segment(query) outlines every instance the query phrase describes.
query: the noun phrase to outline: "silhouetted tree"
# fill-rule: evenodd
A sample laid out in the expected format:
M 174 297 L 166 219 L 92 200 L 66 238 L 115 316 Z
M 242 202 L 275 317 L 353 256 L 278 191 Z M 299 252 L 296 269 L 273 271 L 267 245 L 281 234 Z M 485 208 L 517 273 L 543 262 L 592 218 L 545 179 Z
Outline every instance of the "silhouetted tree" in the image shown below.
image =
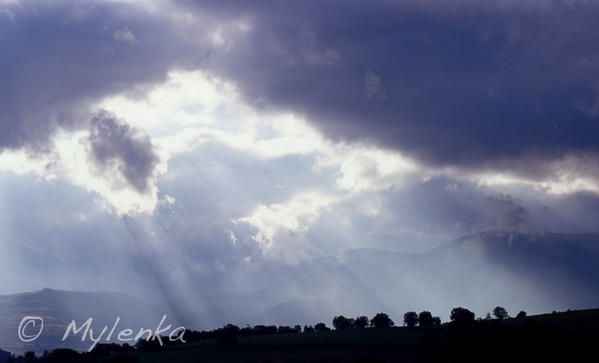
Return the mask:
M 419 318 L 418 314 L 416 312 L 410 311 L 411 312 L 406 312 L 404 315 L 404 325 L 408 326 L 409 327 L 414 327 L 418 324 Z
M 305 325 L 303 331 L 305 333 L 311 333 L 315 332 L 315 331 L 314 327 L 313 327 L 309 325 Z
M 275 326 L 271 326 L 258 325 L 254 326 L 252 330 L 255 335 L 265 335 L 276 334 L 277 332 L 277 327 Z
M 0 363 L 7 363 L 11 358 L 12 360 L 12 354 L 8 352 L 4 351 L 1 348 L 0 351 Z
M 46 358 L 48 362 L 52 363 L 75 362 L 79 362 L 82 360 L 79 353 L 71 349 L 64 348 L 60 348 L 54 350 L 50 352 Z
M 341 315 L 333 318 L 332 323 L 333 323 L 333 327 L 337 330 L 343 330 L 351 328 L 352 322 L 347 318 Z
M 516 318 L 521 319 L 525 318 L 527 317 L 527 313 L 524 311 L 520 311 L 516 316 Z
M 494 315 L 496 319 L 501 320 L 507 319 L 509 317 L 508 313 L 505 308 L 501 307 L 502 306 L 498 306 L 493 309 L 493 315 Z
M 301 333 L 302 332 L 302 328 L 301 325 L 295 325 L 295 327 L 294 328 L 297 333 Z
M 317 332 L 323 332 L 330 331 L 331 329 L 327 327 L 325 323 L 319 323 L 314 326 L 314 330 Z
M 253 328 L 248 324 L 247 323 L 246 327 L 240 329 L 239 334 L 241 336 L 248 336 L 253 334 Z M 186 332 L 185 336 L 186 338 L 189 336 Z
M 222 329 L 222 331 L 231 334 L 237 334 L 240 330 L 241 329 L 237 326 L 233 324 L 226 324 Z
M 461 307 L 455 307 L 457 308 L 453 308 L 450 315 L 450 319 L 457 324 L 470 323 L 474 322 L 475 318 L 475 314 L 469 310 L 465 308 Z
M 120 345 L 115 343 L 98 343 L 90 353 L 91 356 L 96 357 L 104 357 L 115 354 L 131 352 L 134 351 L 133 347 L 126 343 L 124 345 Z
M 385 313 L 377 313 L 371 320 L 371 325 L 375 327 L 376 328 L 386 328 L 394 326 L 394 323 L 392 319 Z
M 277 333 L 281 334 L 296 333 L 296 329 L 289 326 L 279 326 L 277 330 Z
M 349 328 L 352 329 L 355 327 L 355 319 L 353 318 L 348 318 L 348 320 Z
M 428 311 L 423 311 L 419 313 L 418 317 L 418 321 L 420 326 L 432 326 L 433 324 L 433 318 L 432 314 Z
M 354 327 L 360 329 L 366 328 L 368 326 L 369 322 L 368 318 L 365 316 L 359 316 L 355 318 L 354 323 Z
M 432 321 L 432 325 L 435 326 L 439 326 L 441 325 L 441 321 L 440 317 L 436 316 L 437 317 L 433 317 Z
M 25 353 L 24 358 L 24 362 L 26 363 L 35 362 L 36 358 L 35 353 L 31 351 L 29 351 Z

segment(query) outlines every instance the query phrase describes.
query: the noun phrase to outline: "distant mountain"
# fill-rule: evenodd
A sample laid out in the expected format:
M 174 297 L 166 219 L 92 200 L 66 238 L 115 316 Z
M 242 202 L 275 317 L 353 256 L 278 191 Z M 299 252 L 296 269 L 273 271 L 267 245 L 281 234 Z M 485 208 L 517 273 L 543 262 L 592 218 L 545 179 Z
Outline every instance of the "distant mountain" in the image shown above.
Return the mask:
M 599 303 L 599 234 L 568 234 L 544 233 L 528 234 L 497 231 L 477 234 L 460 238 L 439 248 L 430 254 L 437 257 L 442 256 L 460 259 L 465 264 L 484 264 L 503 273 L 508 273 L 518 279 L 521 284 L 527 285 L 543 294 L 546 304 L 558 304 L 558 307 L 574 308 L 596 307 Z M 547 309 L 551 306 L 543 306 Z
M 465 306 L 482 315 L 501 304 L 514 314 L 523 309 L 531 313 L 541 313 L 546 311 L 590 308 L 599 306 L 599 234 L 567 234 L 545 233 L 529 234 L 506 231 L 491 231 L 462 237 L 424 253 L 402 253 L 368 248 L 348 251 L 338 256 L 321 258 L 294 266 L 276 265 L 255 270 L 254 281 L 268 280 L 268 286 L 257 293 L 221 296 L 208 299 L 201 316 L 215 318 L 214 327 L 229 322 L 241 325 L 260 323 L 287 324 L 312 324 L 323 321 L 329 324 L 332 317 L 339 314 L 350 316 L 365 314 L 371 316 L 380 311 L 389 312 L 399 322 L 405 311 L 427 309 L 447 320 L 451 307 Z
M 501 304 L 513 315 L 523 308 L 532 314 L 556 310 L 592 308 L 599 306 L 599 234 L 565 234 L 545 233 L 529 234 L 504 231 L 492 231 L 462 237 L 424 253 L 409 254 L 373 249 L 350 250 L 339 256 L 321 258 L 294 266 L 271 264 L 246 272 L 249 280 L 265 282 L 260 290 L 225 294 L 212 291 L 198 300 L 170 298 L 167 309 L 157 307 L 127 294 L 113 293 L 68 292 L 47 289 L 30 293 L 0 296 L 0 348 L 8 351 L 19 352 L 30 349 L 38 351 L 63 346 L 85 349 L 90 345 L 75 341 L 64 343 L 59 341 L 67 324 L 74 318 L 81 325 L 88 317 L 93 317 L 95 326 L 112 326 L 116 317 L 121 316 L 120 328 L 153 328 L 165 312 L 169 317 L 169 322 L 197 329 L 210 329 L 227 324 L 314 324 L 321 321 L 329 324 L 334 315 L 373 315 L 378 312 L 388 312 L 399 324 L 405 311 L 429 310 L 447 321 L 451 307 L 466 306 L 481 315 Z M 24 315 L 44 316 L 48 333 L 33 344 L 24 344 L 17 339 L 17 325 Z
M 425 253 L 409 254 L 372 249 L 352 250 L 339 256 L 323 258 L 295 267 L 286 290 L 301 291 L 301 295 L 294 298 L 312 298 L 328 301 L 320 306 L 329 313 L 343 313 L 350 314 L 387 311 L 398 317 L 408 310 L 429 309 L 447 320 L 450 307 L 465 305 L 482 314 L 499 304 L 514 312 L 523 309 L 538 312 L 575 308 L 599 307 L 599 234 L 565 234 L 545 233 L 529 234 L 501 231 L 492 231 L 462 237 Z M 298 315 L 306 316 L 302 310 Z
M 86 350 L 91 341 L 81 343 L 81 334 L 75 339 L 71 339 L 64 342 L 60 342 L 68 324 L 74 319 L 79 327 L 89 318 L 93 318 L 92 328 L 96 334 L 105 326 L 112 327 L 119 316 L 118 331 L 127 328 L 137 330 L 141 328 L 154 328 L 159 321 L 161 316 L 157 310 L 139 299 L 128 294 L 104 292 L 78 292 L 44 289 L 39 291 L 10 295 L 0 296 L 0 348 L 12 352 L 23 352 L 27 350 L 40 351 L 53 349 L 59 347 L 72 347 Z M 25 316 L 35 316 L 44 318 L 44 330 L 38 339 L 30 343 L 24 343 L 18 337 L 18 329 L 20 321 Z M 31 334 L 37 331 L 32 328 Z

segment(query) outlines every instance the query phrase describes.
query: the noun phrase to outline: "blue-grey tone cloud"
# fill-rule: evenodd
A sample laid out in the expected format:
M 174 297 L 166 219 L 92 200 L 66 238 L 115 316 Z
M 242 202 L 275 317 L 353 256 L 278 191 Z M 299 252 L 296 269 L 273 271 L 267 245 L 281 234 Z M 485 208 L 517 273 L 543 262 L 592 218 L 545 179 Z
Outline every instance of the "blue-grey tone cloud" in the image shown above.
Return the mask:
M 525 156 L 539 160 L 554 160 L 570 154 L 599 151 L 597 60 L 599 39 L 595 19 L 599 14 L 599 7 L 595 2 L 577 1 L 534 1 L 530 2 L 466 1 L 443 2 L 427 1 L 331 1 L 323 2 L 287 1 L 237 2 L 183 1 L 195 11 L 213 12 L 221 16 L 252 18 L 252 30 L 245 41 L 240 41 L 225 54 L 213 54 L 211 67 L 239 83 L 248 99 L 258 105 L 278 109 L 290 109 L 306 115 L 334 138 L 363 139 L 404 150 L 430 163 L 478 168 L 488 167 L 515 168 L 514 161 Z M 543 174 L 544 170 L 520 168 L 519 172 Z
M 236 82 L 248 100 L 258 106 L 303 114 L 334 138 L 365 140 L 405 151 L 429 163 L 474 168 L 500 168 L 538 176 L 551 172 L 543 162 L 579 154 L 597 156 L 599 129 L 597 106 L 599 98 L 596 61 L 598 40 L 594 26 L 599 7 L 596 3 L 579 1 L 487 2 L 459 1 L 449 3 L 405 1 L 330 2 L 216 2 L 207 0 L 160 3 L 168 17 L 140 6 L 95 2 L 74 5 L 63 2 L 24 2 L 6 8 L 9 15 L 0 19 L 4 55 L 0 70 L 5 85 L 2 89 L 2 147 L 13 147 L 42 140 L 58 125 L 78 124 L 94 100 L 118 91 L 142 89 L 146 85 L 163 79 L 168 70 L 179 67 L 200 67 Z M 206 39 L 221 28 L 227 48 L 220 49 Z M 228 31 L 225 24 L 245 21 L 249 30 L 240 34 Z M 197 16 L 192 24 L 181 21 L 187 11 Z
M 45 149 L 48 138 L 58 127 L 85 127 L 90 109 L 101 98 L 116 92 L 141 92 L 145 86 L 165 79 L 166 73 L 174 67 L 182 67 L 190 63 L 191 55 L 186 55 L 185 49 L 189 49 L 184 37 L 176 37 L 177 31 L 172 23 L 161 17 L 148 14 L 143 8 L 130 5 L 96 1 L 84 2 L 52 1 L 20 1 L 14 4 L 4 4 L 0 5 L 8 16 L 0 16 L 0 47 L 2 51 L 0 62 L 0 78 L 2 82 L 0 89 L 0 129 L 0 148 L 17 148 L 25 146 L 35 149 Z
M 92 158 L 101 170 L 111 172 L 116 171 L 120 173 L 129 184 L 142 193 L 147 190 L 149 181 L 160 159 L 154 150 L 150 138 L 140 130 L 136 130 L 116 119 L 114 115 L 101 111 L 91 119 L 91 131 L 89 137 Z
M 12 165 L 0 171 L 0 293 L 46 288 L 130 291 L 150 300 L 160 298 L 183 315 L 192 310 L 197 323 L 212 327 L 227 322 L 293 323 L 341 312 L 351 314 L 427 308 L 443 313 L 453 305 L 471 304 L 479 310 L 492 303 L 538 311 L 586 304 L 596 298 L 595 266 L 583 257 L 591 236 L 553 251 L 537 241 L 556 235 L 512 234 L 545 231 L 576 233 L 597 232 L 599 158 L 599 3 L 580 1 L 532 1 L 525 4 L 509 1 L 271 1 L 79 2 L 22 1 L 0 5 L 0 150 L 26 148 L 51 155 L 51 136 L 59 129 L 90 131 L 82 137 L 65 140 L 59 157 L 33 160 L 19 154 L 3 160 L 28 160 L 31 168 Z M 577 266 L 571 277 L 556 270 L 555 281 L 536 279 L 552 268 L 512 270 L 495 260 L 476 259 L 466 268 L 458 247 L 446 258 L 416 260 L 401 253 L 429 252 L 444 242 L 472 233 L 472 245 L 485 252 L 487 239 L 503 248 L 515 235 L 520 248 L 505 253 L 521 264 L 531 251 L 548 258 L 542 264 L 559 263 L 559 254 L 567 252 Z M 196 81 L 198 90 L 184 89 L 181 103 L 171 102 L 170 95 L 189 74 L 167 77 L 170 71 L 193 69 L 220 80 L 214 89 Z M 106 204 L 141 193 L 155 198 L 137 214 L 122 212 Z M 292 137 L 268 138 L 289 113 L 318 127 L 330 140 L 292 124 L 282 126 Z M 154 119 L 121 119 L 119 115 L 97 110 L 102 99 L 119 94 L 111 106 L 131 115 L 156 112 Z M 147 97 L 146 90 L 167 79 L 166 92 L 136 109 L 122 101 Z M 115 182 L 114 173 L 134 189 L 90 186 L 96 175 Z M 228 104 L 217 98 L 235 85 L 242 97 Z M 89 152 L 88 159 L 62 157 L 75 150 Z M 208 95 L 204 103 L 188 101 L 204 90 Z M 558 297 L 552 284 L 573 289 Z M 163 160 L 166 172 L 155 172 Z M 481 297 L 491 283 L 496 288 Z M 204 114 L 193 110 L 214 107 Z M 163 113 L 159 102 L 170 104 Z M 475 279 L 473 286 L 458 282 Z M 255 126 L 264 119 L 268 127 Z M 238 107 L 245 100 L 251 107 Z

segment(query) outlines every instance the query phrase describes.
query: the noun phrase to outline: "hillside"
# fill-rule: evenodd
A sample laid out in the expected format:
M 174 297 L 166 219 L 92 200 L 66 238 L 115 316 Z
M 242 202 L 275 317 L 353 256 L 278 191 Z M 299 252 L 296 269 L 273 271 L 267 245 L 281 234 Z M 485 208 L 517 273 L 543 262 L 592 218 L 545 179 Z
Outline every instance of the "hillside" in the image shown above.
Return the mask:
M 430 310 L 447 322 L 450 307 L 467 306 L 481 316 L 498 304 L 514 314 L 522 308 L 532 314 L 556 310 L 581 309 L 599 306 L 599 275 L 596 271 L 599 264 L 599 235 L 559 234 L 546 233 L 534 234 L 495 231 L 466 236 L 444 244 L 429 252 L 409 254 L 370 249 L 348 251 L 341 256 L 321 258 L 295 266 L 281 265 L 270 266 L 268 270 L 258 269 L 248 278 L 264 282 L 264 288 L 255 291 L 234 293 L 208 292 L 201 304 L 183 300 L 178 304 L 175 296 L 169 308 L 158 308 L 153 304 L 125 294 L 70 292 L 47 289 L 35 292 L 0 297 L 0 349 L 18 352 L 28 349 L 40 350 L 63 345 L 57 341 L 67 323 L 74 319 L 81 323 L 91 316 L 99 326 L 112 325 L 117 315 L 123 319 L 121 326 L 154 327 L 163 313 L 192 329 L 213 329 L 228 323 L 244 326 L 248 324 L 274 324 L 279 325 L 314 324 L 340 314 L 351 316 L 361 314 L 372 315 L 383 310 L 396 318 L 411 310 Z M 23 315 L 39 315 L 47 318 L 49 336 L 28 346 L 17 341 L 16 328 Z M 78 348 L 82 345 L 74 341 L 70 346 Z
M 229 339 L 209 339 L 192 341 L 185 344 L 166 347 L 159 349 L 140 349 L 114 355 L 108 359 L 93 354 L 78 357 L 81 362 L 113 361 L 118 362 L 201 362 L 299 362 L 415 362 L 498 362 L 579 361 L 594 351 L 593 341 L 599 337 L 596 329 L 599 324 L 599 309 L 545 314 L 501 321 L 495 320 L 484 320 L 462 325 L 450 324 L 434 327 L 407 327 L 353 329 L 313 333 L 278 334 L 254 336 L 236 336 Z
M 410 361 L 415 362 L 447 361 L 530 362 L 543 358 L 557 359 L 564 357 L 575 360 L 592 351 L 592 344 L 588 340 L 598 337 L 599 309 L 533 315 L 523 319 L 509 319 L 503 322 L 495 321 L 482 321 L 466 329 L 457 330 L 448 324 L 435 328 L 410 328 L 402 327 L 383 329 L 372 328 L 302 334 L 282 334 L 239 338 L 237 347 L 227 347 L 215 341 L 196 343 L 166 349 L 160 352 L 147 352 L 136 355 L 140 362 L 196 362 L 200 360 L 204 362 L 236 362 L 242 360 L 248 362 L 384 362 Z M 551 342 L 560 342 L 552 346 Z
M 135 328 L 154 326 L 160 317 L 156 317 L 157 312 L 140 299 L 123 293 L 96 292 L 78 292 L 44 289 L 39 291 L 10 295 L 0 295 L 0 348 L 12 352 L 22 352 L 26 350 L 40 351 L 62 347 L 84 348 L 79 340 L 71 339 L 64 343 L 60 341 L 68 324 L 74 319 L 79 326 L 89 318 L 93 318 L 93 331 L 99 331 L 105 326 L 111 327 L 114 323 L 116 318 L 120 317 L 120 326 Z M 44 318 L 44 332 L 34 343 L 23 343 L 18 339 L 17 330 L 21 319 L 26 315 L 37 316 Z
M 589 308 L 599 305 L 599 235 L 559 234 L 530 234 L 498 231 L 481 233 L 463 237 L 444 244 L 429 252 L 413 254 L 367 249 L 350 251 L 340 256 L 319 259 L 296 267 L 290 290 L 301 291 L 297 299 L 322 299 L 327 301 L 320 304 L 320 313 L 313 314 L 318 318 L 340 312 L 351 315 L 361 312 L 388 311 L 396 315 L 420 307 L 435 311 L 446 311 L 450 306 L 467 305 L 479 314 L 485 314 L 491 307 L 499 304 L 514 312 L 523 309 L 537 313 L 546 311 Z

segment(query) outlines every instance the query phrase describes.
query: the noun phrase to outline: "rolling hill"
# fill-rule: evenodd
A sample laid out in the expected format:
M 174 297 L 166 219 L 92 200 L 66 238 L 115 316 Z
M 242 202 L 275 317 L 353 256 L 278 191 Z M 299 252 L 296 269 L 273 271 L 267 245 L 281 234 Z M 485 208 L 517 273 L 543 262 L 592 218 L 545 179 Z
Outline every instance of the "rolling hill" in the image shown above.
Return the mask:
M 529 234 L 500 231 L 493 231 L 466 236 L 444 244 L 433 250 L 423 253 L 409 254 L 370 249 L 352 250 L 340 256 L 323 258 L 295 267 L 289 283 L 277 286 L 277 290 L 300 291 L 294 299 L 317 299 L 321 301 L 316 319 L 336 313 L 343 313 L 351 316 L 360 313 L 372 314 L 378 311 L 386 311 L 398 317 L 408 310 L 428 309 L 440 314 L 446 320 L 451 306 L 467 305 L 479 314 L 484 314 L 496 305 L 502 305 L 514 312 L 524 309 L 534 313 L 557 310 L 593 308 L 599 304 L 599 234 L 561 234 L 547 233 Z
M 98 333 L 104 326 L 113 327 L 116 318 L 120 317 L 119 326 L 130 328 L 152 327 L 156 325 L 160 317 L 156 317 L 157 311 L 138 298 L 122 293 L 98 292 L 80 292 L 55 290 L 47 288 L 39 291 L 10 295 L 0 296 L 0 348 L 12 352 L 22 352 L 28 350 L 39 352 L 65 346 L 80 349 L 87 349 L 89 342 L 83 343 L 78 339 L 69 339 L 65 342 L 60 342 L 68 324 L 74 319 L 79 327 L 89 318 L 93 318 L 92 328 Z M 36 341 L 29 343 L 25 343 L 18 339 L 18 329 L 20 321 L 25 316 L 38 316 L 44 318 L 44 331 Z
M 446 321 L 451 307 L 465 305 L 481 316 L 497 305 L 505 306 L 513 315 L 522 308 L 532 314 L 558 310 L 593 308 L 599 305 L 599 234 L 564 234 L 546 233 L 530 234 L 501 231 L 492 231 L 462 237 L 424 253 L 410 254 L 372 249 L 351 250 L 339 256 L 320 258 L 294 266 L 272 265 L 254 272 L 253 279 L 265 281 L 266 287 L 257 291 L 207 295 L 201 305 L 188 301 L 184 304 L 174 304 L 178 321 L 171 321 L 196 329 L 212 329 L 230 322 L 242 326 L 246 324 L 314 324 L 320 321 L 329 323 L 332 316 L 342 314 L 347 316 L 366 315 L 371 316 L 380 311 L 388 312 L 398 323 L 406 310 L 429 310 Z M 102 292 L 70 292 L 45 289 L 37 292 L 0 296 L 0 349 L 16 352 L 32 349 L 39 351 L 65 345 L 59 341 L 67 324 L 74 319 L 80 324 L 90 317 L 94 317 L 94 326 L 111 326 L 118 315 L 122 320 L 120 326 L 152 328 L 166 311 L 173 318 L 172 311 L 126 294 Z M 23 344 L 17 338 L 16 332 L 19 321 L 26 314 L 46 317 L 48 334 L 33 344 Z M 88 347 L 75 340 L 66 345 L 80 349 Z

